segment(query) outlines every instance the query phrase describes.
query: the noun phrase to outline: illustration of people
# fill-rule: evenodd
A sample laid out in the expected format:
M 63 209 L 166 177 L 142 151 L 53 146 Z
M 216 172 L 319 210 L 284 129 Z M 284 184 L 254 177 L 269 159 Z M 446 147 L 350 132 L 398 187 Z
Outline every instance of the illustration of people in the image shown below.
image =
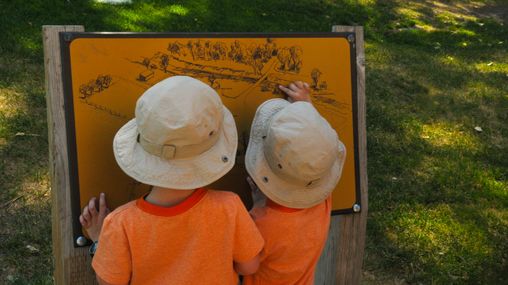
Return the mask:
M 231 45 L 231 50 L 229 54 L 230 59 L 236 62 L 238 62 L 240 63 L 244 61 L 244 52 L 242 47 L 239 41 L 238 40 L 234 40 L 236 41 Z
M 301 57 L 303 53 L 301 47 L 297 46 L 293 46 L 289 49 L 290 53 L 290 70 L 296 72 L 297 74 L 300 70 L 302 63 Z
M 318 89 L 319 85 L 318 86 L 320 75 L 321 77 L 322 73 L 319 69 L 315 68 L 311 71 L 311 76 L 312 80 L 311 87 L 315 89 Z
M 196 56 L 195 55 L 194 48 L 194 44 L 192 40 L 189 40 L 187 43 L 187 47 L 191 55 L 193 60 L 195 60 Z
M 160 59 L 160 65 L 164 72 L 165 73 L 167 73 L 167 68 L 169 64 L 169 56 L 165 54 L 163 54 Z
M 262 56 L 262 49 L 259 45 L 251 44 L 247 50 L 247 55 L 246 60 L 247 58 L 247 64 L 249 64 L 253 69 L 255 74 L 260 74 L 263 67 Z
M 172 54 L 181 55 L 182 49 L 181 50 L 182 45 L 178 42 L 174 42 L 176 43 L 170 43 L 168 46 L 168 51 L 172 52 L 170 53 Z
M 198 40 L 195 44 L 195 49 L 198 61 L 199 60 L 205 60 L 205 51 L 204 44 L 201 43 L 201 40 Z
M 142 65 L 146 67 L 148 69 L 150 69 L 151 65 L 151 63 L 150 59 L 145 57 L 142 62 Z
M 271 58 L 272 57 L 277 55 L 277 49 L 276 44 L 272 38 L 267 38 L 264 46 L 264 50 L 263 57 L 265 62 L 269 61 Z
M 212 51 L 211 42 L 208 40 L 207 40 L 204 45 L 204 48 L 205 60 L 212 60 Z
M 225 43 L 221 42 L 216 42 L 213 47 L 214 51 L 216 55 L 214 58 L 214 59 L 219 60 L 217 59 L 224 60 L 226 59 L 227 51 L 227 46 Z
M 291 55 L 289 49 L 286 47 L 285 47 L 277 52 L 277 59 L 278 59 L 280 64 L 278 69 L 281 71 L 284 71 L 289 70 L 291 58 Z

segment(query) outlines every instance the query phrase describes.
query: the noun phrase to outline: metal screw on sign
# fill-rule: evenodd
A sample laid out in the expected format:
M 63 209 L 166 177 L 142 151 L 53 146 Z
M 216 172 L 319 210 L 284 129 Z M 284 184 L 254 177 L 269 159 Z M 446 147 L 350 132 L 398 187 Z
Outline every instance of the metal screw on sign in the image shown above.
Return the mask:
M 355 39 L 354 35 L 350 34 L 347 38 L 349 42 L 353 43 L 355 40 Z
M 69 41 L 71 41 L 71 35 L 67 33 L 68 34 L 64 34 L 64 40 L 68 42 Z
M 357 213 L 360 212 L 361 208 L 362 207 L 358 204 L 354 204 L 353 207 L 353 212 Z
M 88 241 L 87 240 L 84 236 L 79 236 L 76 240 L 76 244 L 81 247 L 86 245 Z

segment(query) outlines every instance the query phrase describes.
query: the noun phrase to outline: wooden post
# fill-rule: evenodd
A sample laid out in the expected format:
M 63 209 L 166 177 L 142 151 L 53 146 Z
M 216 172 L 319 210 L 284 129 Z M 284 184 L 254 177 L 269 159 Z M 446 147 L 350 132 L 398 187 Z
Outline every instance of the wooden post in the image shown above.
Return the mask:
M 366 126 L 365 87 L 365 64 L 364 41 L 363 27 L 359 26 L 332 26 L 332 32 L 355 32 L 355 38 L 357 79 L 358 133 L 359 161 L 360 177 L 361 203 L 361 212 L 353 214 L 333 216 L 331 222 L 327 243 L 321 257 L 316 271 L 315 284 L 360 284 L 361 277 L 365 243 L 368 206 L 367 169 Z
M 64 109 L 64 100 L 61 61 L 61 54 L 59 32 L 84 32 L 84 26 L 43 26 L 42 30 L 43 36 L 44 55 L 45 65 L 47 116 L 48 124 L 49 153 L 52 201 L 52 232 L 54 267 L 54 276 L 55 284 L 95 284 L 95 277 L 90 265 L 91 260 L 88 256 L 87 248 L 75 248 L 73 238 L 69 175 L 69 166 L 67 144 L 66 123 Z

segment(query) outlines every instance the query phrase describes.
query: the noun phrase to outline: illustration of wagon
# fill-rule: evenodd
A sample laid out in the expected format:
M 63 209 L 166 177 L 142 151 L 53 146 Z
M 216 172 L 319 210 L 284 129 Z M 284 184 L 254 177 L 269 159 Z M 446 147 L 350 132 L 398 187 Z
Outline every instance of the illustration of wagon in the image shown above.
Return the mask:
M 97 79 L 95 81 L 94 88 L 94 92 L 100 92 L 108 88 L 112 80 L 111 76 L 107 75 L 98 75 Z
M 82 99 L 84 99 L 92 95 L 94 91 L 94 86 L 90 83 L 94 81 L 92 81 L 87 84 L 82 84 L 79 88 L 79 97 Z
M 97 93 L 101 92 L 109 87 L 112 81 L 112 77 L 109 75 L 98 75 L 96 79 L 92 80 L 85 84 L 80 85 L 79 90 L 80 95 L 78 96 L 82 99 L 86 99 L 86 98 L 91 96 L 95 93 Z
M 139 74 L 137 80 L 140 81 L 145 82 L 149 80 L 154 77 L 154 72 L 151 70 L 146 70 L 140 73 Z

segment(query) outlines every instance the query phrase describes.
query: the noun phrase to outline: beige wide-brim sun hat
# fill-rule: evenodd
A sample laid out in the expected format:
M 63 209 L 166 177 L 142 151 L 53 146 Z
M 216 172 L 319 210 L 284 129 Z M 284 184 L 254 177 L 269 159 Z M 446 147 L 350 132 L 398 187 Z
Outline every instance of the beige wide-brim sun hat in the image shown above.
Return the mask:
M 309 102 L 299 102 L 291 103 L 282 99 L 270 99 L 258 107 L 252 124 L 245 162 L 247 171 L 261 191 L 271 200 L 283 206 L 294 208 L 307 208 L 317 205 L 329 197 L 339 181 L 341 176 L 346 154 L 345 147 L 327 121 L 321 117 L 315 108 Z
M 166 188 L 188 190 L 199 188 L 214 182 L 226 174 L 234 166 L 238 141 L 235 121 L 230 111 L 223 105 L 217 93 L 209 86 L 196 79 L 185 76 L 174 76 L 160 82 L 148 89 L 138 100 L 136 107 L 136 117 L 121 127 L 114 138 L 113 145 L 114 155 L 119 166 L 125 173 L 136 180 L 145 184 Z

